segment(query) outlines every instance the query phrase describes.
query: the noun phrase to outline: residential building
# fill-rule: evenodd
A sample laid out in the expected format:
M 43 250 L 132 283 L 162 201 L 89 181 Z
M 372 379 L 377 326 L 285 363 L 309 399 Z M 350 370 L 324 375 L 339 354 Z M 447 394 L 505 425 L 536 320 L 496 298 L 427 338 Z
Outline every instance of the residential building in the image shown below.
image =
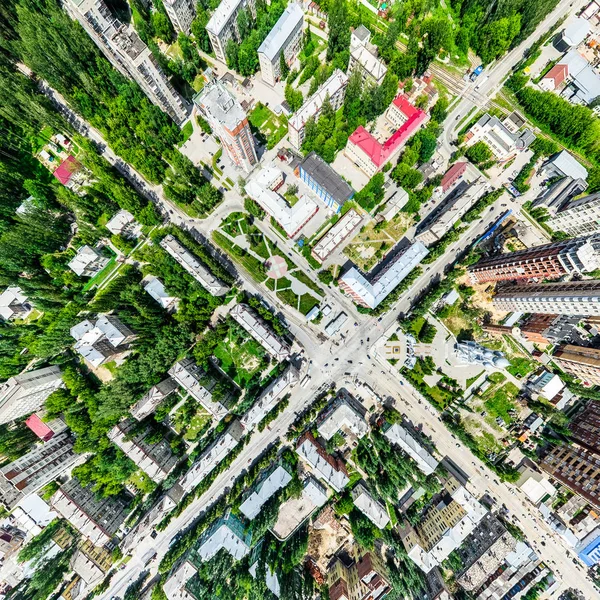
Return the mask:
M 365 486 L 361 482 L 355 486 L 351 493 L 354 505 L 373 523 L 380 529 L 385 528 L 390 521 L 387 509 L 381 503 L 374 499 Z
M 590 32 L 590 23 L 585 19 L 580 17 L 569 21 L 565 27 L 561 32 L 559 39 L 555 42 L 559 45 L 559 49 L 575 48 L 584 41 Z
M 98 316 L 96 320 L 86 319 L 71 328 L 70 333 L 75 340 L 74 350 L 82 356 L 91 366 L 95 368 L 114 359 L 117 354 L 126 350 L 128 346 L 136 337 L 134 333 L 115 316 L 103 314 Z
M 565 386 L 559 376 L 547 371 L 543 370 L 540 374 L 531 380 L 528 385 L 531 391 L 538 394 L 551 403 L 555 397 Z
M 513 312 L 576 315 L 600 316 L 600 282 L 594 280 L 551 283 L 539 283 L 524 285 L 506 285 L 499 289 L 493 299 L 494 306 L 500 311 Z
M 467 134 L 465 140 L 465 145 L 469 147 L 480 141 L 485 142 L 492 152 L 497 161 L 505 162 L 517 153 L 516 152 L 524 150 L 534 141 L 535 137 L 531 131 L 527 129 L 521 133 L 512 133 L 497 117 L 493 117 L 486 113 L 473 125 Z
M 288 343 L 276 335 L 266 323 L 263 319 L 256 315 L 252 309 L 246 304 L 237 304 L 229 313 L 232 318 L 237 322 L 272 356 L 279 361 L 285 360 L 289 357 L 291 349 Z
M 279 598 L 281 594 L 281 588 L 278 576 L 273 570 L 270 565 L 265 565 L 265 584 L 268 590 L 275 596 Z M 248 570 L 253 579 L 256 579 L 258 567 L 258 560 L 254 561 L 250 558 L 251 565 Z M 252 552 L 256 552 L 258 547 L 256 545 Z
M 297 454 L 311 467 L 315 474 L 336 491 L 339 492 L 344 488 L 349 481 L 348 473 L 343 462 L 327 453 L 323 447 L 318 443 L 310 432 L 305 432 L 299 439 L 297 443 L 296 450 Z
M 181 479 L 179 483 L 186 493 L 191 492 L 238 444 L 244 435 L 244 430 L 239 420 L 234 419 L 222 435 L 218 438 L 204 451 L 193 465 Z
M 292 476 L 284 466 L 278 465 L 264 474 L 259 481 L 247 495 L 244 501 L 240 506 L 240 510 L 248 520 L 252 520 L 260 513 L 263 505 L 274 495 L 280 490 L 287 486 L 292 479 Z
M 163 589 L 168 600 L 196 600 L 194 596 L 186 590 L 186 586 L 188 582 L 197 572 L 197 568 L 192 564 L 188 558 L 185 558 L 176 569 L 172 571 L 170 576 L 164 584 Z
M 75 256 L 67 265 L 75 274 L 81 277 L 92 277 L 101 271 L 109 263 L 109 259 L 101 255 L 99 251 L 87 245 L 83 245 L 77 250 Z
M 361 25 L 351 33 L 350 56 L 348 74 L 358 70 L 361 74 L 363 82 L 374 85 L 381 85 L 387 72 L 387 67 L 378 57 L 377 47 L 370 43 L 371 32 L 363 25 Z
M 421 77 L 416 77 L 412 78 L 412 86 L 410 90 L 405 89 L 406 87 L 403 82 L 399 82 L 399 87 L 403 92 L 411 103 L 415 103 L 419 99 L 426 98 L 426 106 L 421 107 L 426 110 L 434 105 L 439 98 L 439 93 L 433 81 L 433 76 L 430 71 L 426 71 Z
M 32 537 L 39 535 L 44 528 L 57 517 L 57 513 L 51 510 L 47 503 L 34 493 L 19 501 L 18 505 L 12 510 L 12 514 L 19 528 L 31 534 Z
M 385 263 L 375 276 L 365 276 L 354 266 L 339 279 L 339 285 L 357 304 L 373 309 L 377 307 L 421 261 L 429 252 L 422 242 L 418 241 L 401 250 Z
M 383 558 L 374 552 L 370 552 L 355 558 L 348 556 L 335 556 L 327 571 L 327 584 L 329 588 L 329 600 L 375 600 L 384 598 L 391 590 L 388 570 Z
M 569 424 L 569 428 L 571 432 L 571 439 L 579 445 L 596 454 L 600 455 L 600 404 L 594 401 L 590 401 L 581 412 L 576 415 Z
M 566 80 L 568 76 L 568 66 L 565 64 L 555 64 L 543 77 L 538 84 L 541 89 L 545 91 L 554 91 L 559 89 Z
M 322 264 L 334 251 L 338 247 L 356 230 L 362 221 L 362 217 L 353 208 L 344 214 L 318 241 L 313 247 L 311 253 L 313 257 Z
M 15 527 L 8 524 L 0 525 L 0 563 L 16 553 L 22 545 L 26 537 L 26 533 Z
M 383 209 L 378 212 L 377 217 L 381 217 L 386 221 L 392 221 L 400 211 L 410 199 L 408 192 L 401 187 L 397 187 L 388 199 L 383 207 Z
M 353 197 L 355 192 L 350 185 L 314 152 L 310 152 L 298 166 L 296 173 L 305 184 L 311 189 L 313 193 L 335 212 L 340 212 L 342 205 Z
M 120 210 L 106 223 L 105 227 L 114 235 L 120 235 L 126 238 L 132 238 L 136 239 L 140 237 L 142 230 L 141 225 L 136 222 L 134 216 L 129 212 L 125 210 Z
M 426 573 L 438 565 L 449 556 L 452 551 L 457 549 L 474 530 L 488 512 L 454 477 L 450 477 L 445 481 L 443 490 L 433 498 L 428 507 L 424 512 L 420 521 L 415 527 L 407 525 L 399 530 L 403 543 L 410 558 Z
M 600 235 L 575 238 L 550 243 L 526 249 L 481 259 L 476 263 L 468 267 L 472 281 L 479 284 L 493 281 L 516 280 L 520 281 L 558 279 L 564 276 L 590 272 L 600 268 Z
M 119 496 L 113 496 L 101 498 L 94 492 L 92 483 L 84 488 L 77 479 L 73 478 L 60 487 L 51 500 L 52 507 L 89 541 L 96 546 L 102 546 L 106 544 L 117 534 L 124 522 L 129 511 L 129 500 Z
M 164 0 L 163 4 L 168 16 L 172 23 L 174 28 L 177 33 L 181 32 L 187 35 L 191 32 L 191 25 L 196 15 L 196 11 L 194 3 L 192 0 Z
M 188 110 L 181 97 L 172 86 L 149 49 L 131 28 L 115 19 L 104 0 L 66 0 L 64 7 L 71 17 L 79 22 L 110 63 L 126 77 L 133 79 L 153 103 L 159 107 L 179 125 L 187 118 Z
M 154 441 L 154 430 L 150 427 L 141 427 L 134 419 L 127 419 L 115 425 L 109 432 L 107 437 L 114 443 L 152 480 L 157 483 L 162 482 L 178 463 L 178 458 L 171 449 L 169 440 L 164 437 L 158 441 Z
M 519 324 L 518 331 L 522 337 L 531 342 L 542 346 L 552 343 L 558 343 L 562 341 L 576 341 L 580 340 L 578 328 L 581 318 L 577 316 L 542 314 L 532 314 Z
M 239 560 L 246 556 L 250 550 L 251 538 L 251 532 L 245 528 L 241 521 L 230 512 L 223 517 L 214 522 L 205 532 L 190 553 L 190 560 L 195 563 L 204 562 L 211 559 L 216 553 L 223 549 L 231 555 L 235 560 Z
M 10 378 L 0 386 L 0 424 L 4 424 L 26 415 L 40 408 L 50 394 L 63 385 L 61 371 L 58 365 L 30 371 L 26 371 L 16 376 Z
M 567 72 L 567 80 L 565 86 L 560 95 L 575 104 L 582 104 L 586 105 L 592 102 L 600 93 L 600 77 L 593 66 L 588 61 L 586 57 L 579 53 L 578 49 L 571 49 L 561 60 L 561 65 L 565 65 Z
M 249 173 L 258 162 L 254 140 L 247 117 L 246 112 L 235 97 L 227 90 L 223 84 L 217 81 L 213 81 L 206 84 L 202 89 L 193 99 L 195 105 L 210 125 L 213 132 L 219 139 L 228 156 L 234 165 L 242 169 L 245 173 Z M 223 0 L 221 6 L 231 0 Z
M 0 317 L 6 321 L 11 320 L 16 318 L 25 319 L 30 315 L 33 309 L 27 298 L 23 293 L 20 287 L 7 287 L 4 292 L 0 296 Z
M 385 164 L 394 158 L 404 146 L 408 140 L 429 118 L 426 112 L 411 105 L 405 96 L 400 94 L 392 103 L 386 114 L 391 123 L 398 129 L 383 143 L 378 140 L 361 125 L 350 136 L 344 154 L 370 177 L 374 175 L 383 168 Z
M 320 414 L 317 420 L 317 429 L 319 433 L 324 439 L 329 440 L 339 431 L 341 431 L 357 438 L 362 438 L 368 431 L 368 425 L 365 418 L 367 412 L 363 405 L 343 388 L 340 389 L 332 403 Z
M 439 241 L 444 235 L 450 231 L 459 220 L 475 203 L 485 192 L 487 183 L 478 180 L 471 183 L 463 181 L 453 188 L 443 202 L 418 225 L 416 238 L 425 244 L 430 245 Z
M 282 53 L 287 66 L 291 67 L 302 48 L 304 14 L 300 4 L 290 3 L 266 38 L 258 48 L 258 55 L 262 79 L 269 85 L 274 86 L 281 77 L 281 57 Z
M 255 6 L 255 0 L 222 0 L 217 8 L 213 13 L 206 27 L 211 43 L 213 49 L 218 60 L 226 64 L 226 49 L 228 41 L 232 39 L 239 44 L 243 41 L 240 37 L 238 29 L 237 18 L 241 10 L 249 11 L 254 19 L 256 17 Z
M 282 172 L 272 164 L 263 169 L 245 185 L 245 190 L 248 196 L 252 199 L 284 229 L 288 237 L 292 239 L 299 235 L 303 228 L 319 210 L 317 203 L 307 196 L 303 195 L 292 205 L 271 187 L 273 181 L 282 180 Z
M 318 116 L 324 101 L 328 98 L 335 112 L 342 106 L 348 81 L 348 76 L 339 69 L 336 69 L 325 83 L 320 86 L 314 94 L 307 99 L 299 110 L 289 119 L 288 124 L 289 142 L 295 149 L 300 150 L 304 140 L 306 123 L 311 117 L 318 121 Z
M 581 179 L 574 179 L 568 176 L 561 179 L 552 184 L 547 188 L 533 201 L 532 206 L 536 207 L 540 206 L 545 208 L 552 217 L 576 197 L 584 193 L 588 186 L 585 180 Z
M 586 566 L 591 567 L 599 563 L 600 561 L 600 533 L 596 530 L 591 533 L 580 543 L 576 549 L 579 558 Z
M 553 357 L 562 370 L 574 376 L 587 386 L 600 385 L 600 349 L 588 347 L 584 347 L 567 344 L 559 347 L 554 353 Z
M 407 428 L 403 427 L 397 423 L 391 425 L 386 424 L 383 429 L 384 435 L 390 443 L 396 445 L 402 449 L 409 457 L 415 461 L 419 469 L 426 475 L 432 474 L 438 466 L 438 462 L 424 446 L 418 441 L 413 433 Z
M 191 252 L 173 236 L 169 234 L 162 239 L 160 243 L 161 247 L 173 258 L 209 292 L 214 296 L 222 296 L 228 291 L 228 287 L 210 272 L 210 270 L 202 264 L 196 256 Z
M 537 505 L 546 498 L 555 496 L 557 492 L 556 488 L 549 481 L 547 475 L 540 470 L 537 464 L 526 457 L 519 466 L 520 478 L 515 484 L 526 496 L 533 504 Z
M 178 298 L 176 297 L 170 296 L 160 279 L 151 275 L 147 275 L 142 282 L 144 289 L 160 306 L 166 310 L 170 310 L 176 308 L 178 303 Z
M 74 553 L 71 559 L 70 565 L 72 569 L 90 588 L 94 587 L 103 579 L 110 569 L 112 565 L 111 553 L 105 548 L 96 546 L 86 539 Z
M 571 153 L 566 150 L 562 150 L 548 158 L 542 165 L 542 169 L 549 178 L 558 177 L 570 177 L 575 180 L 580 179 L 586 182 L 588 175 L 588 171 L 579 161 L 575 159 Z
M 167 397 L 178 389 L 178 385 L 175 380 L 169 377 L 150 389 L 142 398 L 136 402 L 130 410 L 130 414 L 137 420 L 140 421 L 154 412 L 158 405 Z
M 6 465 L 0 469 L 0 501 L 8 510 L 12 510 L 18 502 L 40 489 L 50 482 L 70 469 L 76 462 L 80 456 L 73 451 L 73 439 L 66 431 L 55 436 L 50 440 L 42 445 L 36 446 L 26 454 L 18 459 Z
M 216 383 L 213 379 L 207 376 L 204 370 L 200 367 L 190 358 L 185 358 L 178 362 L 169 370 L 169 374 L 177 383 L 181 387 L 185 390 L 209 412 L 216 420 L 220 421 L 228 412 L 227 406 L 220 401 L 213 400 L 211 391 L 214 387 Z
M 554 231 L 561 231 L 572 237 L 600 232 L 600 193 L 595 193 L 587 196 L 574 199 L 563 205 L 555 215 L 546 221 L 547 225 Z
M 294 366 L 289 365 L 280 377 L 267 386 L 258 399 L 246 413 L 242 416 L 240 421 L 246 430 L 251 430 L 276 406 L 278 402 L 284 395 L 289 393 L 292 387 L 298 383 L 300 379 L 298 370 Z
M 444 194 L 446 193 L 459 181 L 466 171 L 468 164 L 467 162 L 456 162 L 448 169 L 442 178 L 440 185 Z
M 53 172 L 53 176 L 63 185 L 74 192 L 79 193 L 81 188 L 88 180 L 88 172 L 72 155 L 68 155 Z M 40 156 L 47 151 L 43 150 L 41 151 Z
M 66 430 L 67 426 L 63 420 L 59 418 L 57 418 L 47 421 L 43 421 L 44 411 L 40 411 L 31 415 L 26 419 L 25 424 L 38 438 L 44 442 L 48 441 L 58 434 Z

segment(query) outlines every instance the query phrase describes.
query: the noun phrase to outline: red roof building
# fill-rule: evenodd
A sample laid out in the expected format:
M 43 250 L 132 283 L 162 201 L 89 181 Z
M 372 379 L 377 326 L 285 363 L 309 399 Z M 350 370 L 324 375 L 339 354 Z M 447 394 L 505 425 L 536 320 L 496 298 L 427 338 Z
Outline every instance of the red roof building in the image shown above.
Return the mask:
M 40 439 L 45 442 L 49 441 L 54 435 L 56 433 L 48 425 L 41 420 L 37 414 L 33 414 L 25 421 L 25 425 Z
M 465 173 L 467 166 L 467 162 L 458 162 L 453 165 L 444 175 L 441 182 L 441 186 L 444 193 L 446 193 L 458 180 Z
M 345 153 L 358 167 L 371 177 L 380 170 L 387 162 L 393 158 L 406 142 L 429 117 L 426 113 L 410 104 L 404 95 L 400 94 L 389 107 L 386 117 L 393 125 L 398 127 L 391 137 L 382 144 L 362 126 L 359 126 L 349 138 Z
M 74 174 L 78 172 L 83 166 L 72 156 L 68 156 L 54 172 L 53 174 L 63 185 L 68 186 L 68 185 Z
M 566 79 L 568 75 L 568 65 L 564 64 L 557 64 L 549 70 L 539 83 L 540 87 L 548 91 L 556 90 Z

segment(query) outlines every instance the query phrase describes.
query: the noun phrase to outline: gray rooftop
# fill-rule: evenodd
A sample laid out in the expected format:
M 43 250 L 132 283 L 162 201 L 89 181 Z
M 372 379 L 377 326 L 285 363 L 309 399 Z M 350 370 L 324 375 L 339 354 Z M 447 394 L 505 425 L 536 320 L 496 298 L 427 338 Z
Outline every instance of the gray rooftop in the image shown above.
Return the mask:
M 258 49 L 258 54 L 264 54 L 271 62 L 277 57 L 286 42 L 292 34 L 303 21 L 303 12 L 299 4 L 291 3 L 287 7 L 273 28 Z
M 234 129 L 246 118 L 246 114 L 238 101 L 219 81 L 215 81 L 206 85 L 193 99 L 194 103 L 218 122 L 222 124 L 230 130 Z
M 345 181 L 324 161 L 314 152 L 311 152 L 302 162 L 300 166 L 305 171 L 340 204 L 342 204 L 354 196 L 354 189 Z

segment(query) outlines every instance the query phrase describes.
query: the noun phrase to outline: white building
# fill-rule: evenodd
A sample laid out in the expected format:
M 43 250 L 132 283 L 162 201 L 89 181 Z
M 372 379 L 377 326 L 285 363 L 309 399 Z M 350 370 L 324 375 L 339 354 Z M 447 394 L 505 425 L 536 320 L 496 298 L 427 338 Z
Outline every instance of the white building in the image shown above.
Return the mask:
M 196 15 L 195 5 L 192 0 L 164 0 L 163 4 L 168 16 L 171 21 L 176 32 L 181 32 L 185 34 L 189 34 L 191 30 L 191 25 Z
M 289 392 L 291 388 L 297 384 L 299 380 L 299 373 L 297 369 L 290 364 L 282 375 L 267 387 L 258 399 L 241 419 L 242 424 L 246 430 L 251 430 L 275 407 L 284 394 Z
M 76 275 L 86 277 L 92 277 L 101 271 L 108 263 L 109 259 L 103 256 L 95 249 L 87 245 L 84 245 L 78 249 L 74 258 L 67 265 Z
M 23 293 L 21 288 L 12 286 L 14 287 L 8 287 L 0 296 L 0 317 L 6 321 L 16 318 L 25 319 L 30 315 L 34 308 L 28 303 L 28 299 Z
M 386 508 L 381 503 L 374 499 L 362 483 L 359 483 L 352 491 L 351 495 L 355 506 L 372 522 L 380 529 L 385 528 L 390 521 L 390 519 Z
M 116 355 L 127 348 L 123 348 L 135 339 L 135 334 L 114 315 L 99 315 L 96 321 L 87 319 L 70 328 L 70 334 L 76 341 L 74 348 L 92 367 L 96 368 L 109 361 Z
M 237 445 L 244 435 L 244 431 L 241 424 L 238 420 L 234 420 L 220 437 L 207 448 L 182 478 L 179 483 L 184 490 L 188 493 L 192 491 L 233 449 Z
M 309 98 L 305 102 L 299 110 L 289 119 L 288 124 L 289 141 L 292 146 L 300 150 L 304 139 L 306 122 L 312 117 L 318 120 L 318 115 L 327 96 L 333 108 L 336 112 L 341 106 L 344 99 L 346 87 L 348 83 L 348 76 L 339 69 L 336 69 L 327 81 Z
M 350 58 L 348 72 L 349 73 L 359 70 L 364 82 L 377 85 L 381 84 L 387 72 L 387 68 L 383 62 L 377 57 L 377 48 L 370 43 L 371 32 L 363 25 L 361 25 L 351 33 L 350 54 Z
M 245 185 L 245 192 L 282 227 L 289 238 L 295 238 L 318 211 L 319 207 L 316 202 L 306 195 L 301 196 L 296 203 L 292 206 L 271 187 L 273 181 L 279 181 L 278 174 L 282 174 L 281 170 L 271 164 L 262 170 Z
M 417 241 L 399 253 L 370 281 L 354 266 L 339 279 L 339 286 L 346 291 L 357 304 L 373 309 L 379 305 L 423 259 L 430 253 L 422 242 Z
M 343 462 L 328 454 L 325 450 L 314 438 L 309 431 L 301 436 L 298 442 L 296 450 L 297 454 L 311 467 L 315 474 L 323 480 L 336 491 L 339 492 L 344 488 L 349 481 L 348 473 Z
M 216 420 L 220 421 L 228 413 L 228 409 L 221 402 L 213 400 L 211 390 L 215 384 L 213 380 L 207 377 L 205 372 L 190 358 L 186 358 L 174 364 L 169 371 L 169 375 L 184 389 L 206 409 Z
M 362 438 L 368 431 L 368 426 L 365 420 L 366 410 L 362 404 L 348 393 L 345 389 L 342 388 L 332 403 L 323 412 L 318 419 L 318 424 L 317 428 L 319 433 L 324 439 L 329 440 L 340 430 L 349 432 L 358 438 Z
M 438 466 L 438 462 L 415 438 L 410 432 L 399 424 L 395 423 L 385 430 L 384 435 L 391 443 L 400 447 L 408 456 L 414 460 L 421 471 L 426 475 L 432 474 Z
M 229 514 L 224 517 L 216 521 L 202 536 L 197 546 L 192 552 L 203 561 L 209 560 L 222 549 L 229 553 L 236 560 L 240 560 L 250 552 L 251 533 L 245 529 L 241 521 L 231 514 Z
M 544 370 L 541 374 L 533 379 L 529 384 L 530 389 L 541 396 L 545 399 L 550 402 L 565 388 L 565 385 L 558 375 L 555 375 L 548 371 Z
M 218 137 L 227 155 L 234 165 L 242 169 L 245 173 L 249 173 L 258 162 L 253 135 L 244 109 L 235 96 L 230 93 L 221 82 L 215 81 L 206 84 L 202 89 L 193 99 L 195 105 L 209 123 L 214 135 Z M 229 0 L 223 0 L 222 5 Z
M 288 66 L 292 65 L 302 48 L 303 28 L 303 20 L 304 14 L 299 4 L 290 3 L 285 10 L 273 28 L 258 49 L 258 54 L 262 78 L 268 84 L 274 87 L 281 74 L 281 54 L 283 53 L 284 59 Z
M 106 227 L 113 235 L 121 235 L 127 238 L 138 238 L 142 232 L 142 228 L 135 220 L 134 216 L 126 210 L 120 210 L 106 223 Z
M 571 236 L 579 236 L 593 233 L 600 232 L 600 193 L 595 193 L 586 196 L 571 200 L 546 222 L 551 229 L 555 231 L 562 231 Z
M 410 199 L 407 191 L 400 187 L 399 187 L 387 201 L 383 209 L 379 214 L 387 221 L 391 221 L 400 211 L 408 201 Z
M 557 490 L 550 482 L 546 473 L 540 471 L 532 461 L 524 460 L 522 464 L 519 466 L 520 478 L 515 484 L 527 497 L 532 503 L 536 505 L 543 500 L 546 496 L 553 497 L 557 494 Z
M 501 351 L 495 350 L 491 350 L 472 341 L 467 341 L 463 342 L 457 342 L 454 346 L 456 356 L 461 363 L 472 365 L 481 365 L 489 369 L 504 369 L 510 366 L 510 362 L 505 357 Z
M 49 505 L 36 494 L 34 493 L 19 501 L 19 502 L 12 512 L 12 516 L 16 521 L 19 528 L 28 532 L 32 536 L 36 536 L 51 522 L 57 517 L 57 513 L 51 510 Z
M 170 296 L 166 290 L 162 282 L 156 276 L 149 275 L 144 278 L 143 282 L 144 284 L 144 289 L 163 309 L 170 310 L 177 307 L 178 299 L 179 298 Z
M 161 247 L 167 251 L 169 255 L 173 258 L 209 292 L 214 296 L 222 296 L 230 289 L 209 271 L 198 259 L 195 255 L 191 252 L 173 236 L 169 234 L 162 239 L 160 243 Z
M 292 477 L 288 471 L 282 466 L 278 465 L 275 469 L 260 481 L 252 490 L 240 506 L 240 510 L 248 520 L 252 520 L 259 514 L 263 506 L 272 496 L 285 487 L 291 481 Z
M 181 96 L 176 92 L 149 49 L 132 29 L 116 20 L 104 0 L 67 0 L 63 5 L 70 16 L 79 22 L 112 65 L 126 77 L 134 80 L 153 103 L 160 108 L 179 125 L 187 118 L 188 111 Z
M 61 371 L 58 365 L 25 372 L 10 378 L 0 386 L 0 424 L 4 424 L 26 415 L 40 408 L 51 393 L 63 386 Z
M 229 313 L 232 318 L 237 322 L 279 362 L 288 358 L 290 354 L 290 346 L 276 335 L 265 323 L 260 317 L 256 316 L 254 312 L 245 304 L 237 304 Z
M 152 388 L 130 409 L 130 413 L 136 420 L 141 421 L 147 416 L 153 413 L 159 404 L 167 397 L 178 389 L 178 385 L 173 379 L 169 377 Z
M 315 245 L 311 252 L 312 256 L 322 264 L 330 254 L 346 239 L 355 231 L 362 221 L 362 217 L 354 209 L 350 209 L 343 215 L 341 219 L 323 235 Z
M 550 177 L 570 177 L 575 180 L 580 179 L 586 182 L 588 175 L 587 169 L 566 150 L 562 150 L 545 161 L 542 167 L 545 173 Z
M 237 23 L 237 16 L 242 9 L 250 11 L 254 19 L 256 17 L 255 6 L 255 0 L 222 0 L 217 8 L 213 13 L 206 27 L 213 49 L 218 60 L 226 64 L 226 49 L 228 41 L 232 39 L 239 44 L 244 40 L 240 39 Z
M 469 147 L 480 141 L 485 142 L 492 152 L 493 156 L 499 161 L 505 161 L 514 155 L 517 151 L 521 151 L 527 148 L 536 138 L 531 131 L 527 129 L 520 133 L 512 133 L 506 125 L 497 118 L 493 117 L 486 113 L 471 127 L 466 137 L 465 146 Z
M 197 573 L 197 568 L 187 559 L 182 562 L 166 581 L 163 586 L 163 590 L 168 600 L 197 600 L 185 588 L 188 581 Z

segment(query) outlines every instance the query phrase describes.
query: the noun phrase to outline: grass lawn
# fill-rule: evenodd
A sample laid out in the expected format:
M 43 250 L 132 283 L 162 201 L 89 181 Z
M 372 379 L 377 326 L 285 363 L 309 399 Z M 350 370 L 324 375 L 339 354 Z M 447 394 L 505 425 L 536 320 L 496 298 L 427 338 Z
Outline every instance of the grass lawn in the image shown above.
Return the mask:
M 205 84 L 205 80 L 202 74 L 197 74 L 192 84 L 192 87 L 196 93 L 201 91 Z
M 41 151 L 45 144 L 49 142 L 53 134 L 52 128 L 46 125 L 39 133 L 31 138 L 32 150 L 32 154 L 36 154 Z
M 138 470 L 130 477 L 128 482 L 134 486 L 144 494 L 148 493 L 152 491 L 156 488 L 156 484 L 142 471 Z
M 116 255 L 112 257 L 104 268 L 87 282 L 82 290 L 85 292 L 89 290 L 95 286 L 99 287 L 119 266 L 116 262 Z
M 220 366 L 240 387 L 245 387 L 252 377 L 257 371 L 261 370 L 266 353 L 260 344 L 248 335 L 241 344 L 237 343 L 230 335 L 227 335 L 216 348 L 213 355 L 220 361 Z
M 204 429 L 206 425 L 211 419 L 210 415 L 207 414 L 201 411 L 198 412 L 191 420 L 186 432 L 184 436 L 184 440 L 191 442 L 195 441 L 198 436 Z
M 494 388 L 491 393 L 484 396 L 484 404 L 487 411 L 493 418 L 500 417 L 509 425 L 514 419 L 509 414 L 509 410 L 514 409 L 516 405 L 514 401 L 520 390 L 512 383 L 508 382 L 499 388 Z
M 272 148 L 287 134 L 287 118 L 283 115 L 277 116 L 266 106 L 259 102 L 257 106 L 252 110 L 248 117 L 250 124 L 265 138 L 268 148 Z
M 186 142 L 191 136 L 193 133 L 193 125 L 191 120 L 185 124 L 185 125 L 181 131 L 181 136 L 182 138 L 180 143 L 179 144 L 180 146 Z
M 475 376 L 467 379 L 466 383 L 466 387 L 468 388 L 480 377 L 483 372 L 484 371 L 481 372 Z

